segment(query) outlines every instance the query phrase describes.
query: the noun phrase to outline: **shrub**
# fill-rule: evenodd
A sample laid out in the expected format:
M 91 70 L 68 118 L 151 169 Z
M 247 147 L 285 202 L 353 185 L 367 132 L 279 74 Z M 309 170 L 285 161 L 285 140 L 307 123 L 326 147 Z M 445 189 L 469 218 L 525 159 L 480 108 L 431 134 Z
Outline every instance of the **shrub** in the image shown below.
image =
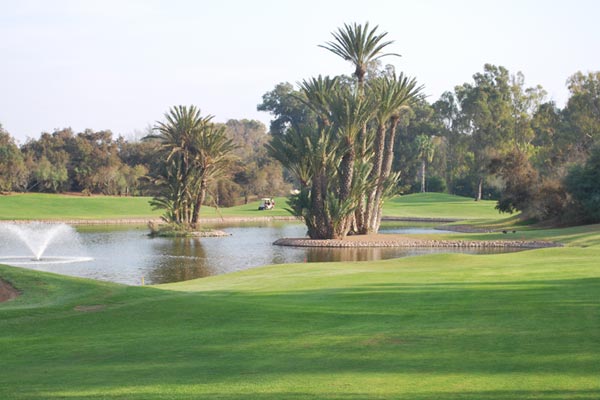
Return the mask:
M 589 223 L 600 222 L 600 144 L 592 149 L 590 156 L 584 165 L 577 165 L 570 170 L 565 179 L 565 185 L 566 189 L 571 195 L 573 199 L 573 204 L 581 220 Z
M 447 188 L 447 187 L 446 183 L 444 179 L 438 176 L 430 176 L 426 182 L 427 190 L 429 192 L 435 192 L 442 193 L 446 192 Z

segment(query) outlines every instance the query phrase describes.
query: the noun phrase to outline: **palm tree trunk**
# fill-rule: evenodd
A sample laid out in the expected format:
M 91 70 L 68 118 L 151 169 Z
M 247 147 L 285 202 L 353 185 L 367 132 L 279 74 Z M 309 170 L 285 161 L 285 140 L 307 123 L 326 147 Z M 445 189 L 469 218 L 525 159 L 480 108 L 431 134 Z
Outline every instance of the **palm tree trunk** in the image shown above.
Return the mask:
M 353 147 L 349 147 L 351 148 L 344 154 L 340 163 L 340 201 L 344 201 L 348 199 L 351 191 L 353 178 L 355 159 L 355 151 Z
M 356 157 L 354 148 L 351 146 L 349 150 L 343 157 L 340 164 L 341 183 L 339 201 L 342 202 L 349 200 L 352 188 L 355 160 Z M 350 229 L 354 218 L 354 214 L 348 215 L 350 216 L 345 217 L 343 221 L 335 221 L 334 225 L 338 226 L 336 237 L 340 238 L 345 237 Z
M 377 197 L 378 188 L 382 185 L 381 178 L 383 161 L 383 157 L 385 149 L 385 142 L 386 124 L 381 122 L 377 130 L 374 146 L 374 152 L 373 167 L 368 178 L 370 182 L 376 182 L 375 187 L 369 193 L 367 197 L 366 210 L 364 217 L 363 230 L 358 232 L 362 234 L 374 233 L 374 216 L 377 212 L 376 195 Z
M 482 198 L 482 191 L 483 181 L 483 177 L 480 177 L 478 182 L 478 186 L 477 197 L 476 195 L 475 201 L 480 201 Z
M 207 186 L 206 182 L 203 178 L 200 183 L 200 186 L 198 194 L 196 198 L 191 219 L 191 225 L 194 229 L 198 229 L 198 223 L 200 210 L 206 196 Z
M 381 220 L 381 211 L 383 203 L 383 194 L 385 181 L 390 177 L 391 173 L 395 140 L 397 126 L 400 120 L 398 116 L 394 116 L 390 121 L 391 123 L 389 132 L 385 137 L 385 142 L 382 162 L 382 166 L 379 183 L 377 187 L 377 192 L 375 198 L 375 211 L 372 217 L 372 226 L 373 232 L 378 232 Z
M 426 162 L 423 158 L 421 161 L 421 193 L 425 193 L 426 191 L 426 184 L 425 186 L 426 180 L 425 176 L 426 168 Z

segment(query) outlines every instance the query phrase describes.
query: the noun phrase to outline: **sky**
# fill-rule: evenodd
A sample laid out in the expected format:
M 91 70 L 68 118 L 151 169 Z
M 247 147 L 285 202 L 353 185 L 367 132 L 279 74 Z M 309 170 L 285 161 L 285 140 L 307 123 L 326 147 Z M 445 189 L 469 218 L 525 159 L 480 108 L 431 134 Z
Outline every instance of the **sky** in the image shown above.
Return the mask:
M 45 132 L 70 127 L 76 132 L 108 129 L 129 139 L 140 137 L 174 105 L 197 105 L 204 115 L 215 115 L 214 121 L 225 122 L 229 119 L 256 119 L 268 125 L 271 115 L 255 110 L 265 94 L 281 82 L 295 83 L 319 75 L 352 74 L 350 63 L 317 46 L 332 39 L 331 33 L 346 23 L 369 23 L 388 33 L 387 38 L 395 41 L 388 49 L 403 56 L 382 59 L 422 84 L 430 102 L 436 101 L 442 93 L 468 81 L 488 63 L 505 66 L 511 73 L 523 72 L 526 86 L 543 85 L 549 98 L 562 108 L 568 98 L 566 79 L 577 71 L 600 71 L 600 26 L 597 21 L 600 10 L 600 2 L 595 0 L 546 1 L 528 0 L 415 0 L 411 1 L 397 0 L 215 0 L 0 0 L 0 123 L 20 144 Z

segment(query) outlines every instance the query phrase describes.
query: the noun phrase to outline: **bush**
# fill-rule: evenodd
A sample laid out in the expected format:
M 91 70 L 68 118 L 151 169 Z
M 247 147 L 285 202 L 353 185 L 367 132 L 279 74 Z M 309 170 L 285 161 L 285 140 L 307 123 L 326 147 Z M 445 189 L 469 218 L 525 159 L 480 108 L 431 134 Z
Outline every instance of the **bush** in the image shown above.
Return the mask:
M 454 180 L 451 190 L 452 194 L 460 196 L 469 197 L 473 197 L 477 190 L 476 188 L 477 184 L 475 179 L 470 176 L 465 177 L 461 177 Z
M 572 217 L 569 207 L 570 197 L 567 193 L 564 186 L 560 180 L 556 179 L 543 180 L 539 186 L 533 202 L 534 203 L 531 212 L 531 217 L 542 220 L 556 219 L 563 223 L 569 222 Z
M 600 144 L 592 149 L 591 154 L 585 164 L 576 166 L 571 169 L 565 179 L 565 186 L 567 191 L 572 197 L 574 206 L 582 222 L 593 223 L 600 222 Z
M 431 176 L 426 182 L 426 187 L 428 192 L 432 192 L 445 193 L 447 189 L 447 187 L 446 183 L 444 179 L 438 176 Z

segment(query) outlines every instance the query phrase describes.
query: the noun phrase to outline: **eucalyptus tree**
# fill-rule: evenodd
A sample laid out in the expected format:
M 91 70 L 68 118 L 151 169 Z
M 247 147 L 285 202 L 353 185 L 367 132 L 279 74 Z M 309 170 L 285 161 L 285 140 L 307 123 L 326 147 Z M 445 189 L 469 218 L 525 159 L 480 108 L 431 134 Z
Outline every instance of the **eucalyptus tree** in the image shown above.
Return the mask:
M 471 136 L 470 149 L 474 155 L 475 172 L 477 176 L 477 192 L 475 196 L 476 201 L 482 199 L 483 183 L 488 174 L 488 165 L 493 156 L 500 152 L 506 151 L 511 143 L 512 132 L 514 121 L 512 116 L 511 95 L 508 70 L 504 67 L 485 64 L 483 73 L 478 73 L 473 76 L 475 84 L 466 83 L 456 87 L 455 92 L 460 105 L 459 124 L 464 133 Z
M 23 190 L 26 185 L 28 177 L 28 172 L 24 161 L 23 156 L 15 142 L 8 132 L 6 132 L 0 123 L 0 192 L 16 190 Z
M 570 95 L 564 110 L 564 114 L 567 126 L 562 133 L 563 137 L 561 141 L 569 148 L 570 158 L 574 161 L 579 161 L 588 157 L 594 144 L 600 143 L 600 71 L 586 73 L 578 72 L 569 77 L 567 82 Z

